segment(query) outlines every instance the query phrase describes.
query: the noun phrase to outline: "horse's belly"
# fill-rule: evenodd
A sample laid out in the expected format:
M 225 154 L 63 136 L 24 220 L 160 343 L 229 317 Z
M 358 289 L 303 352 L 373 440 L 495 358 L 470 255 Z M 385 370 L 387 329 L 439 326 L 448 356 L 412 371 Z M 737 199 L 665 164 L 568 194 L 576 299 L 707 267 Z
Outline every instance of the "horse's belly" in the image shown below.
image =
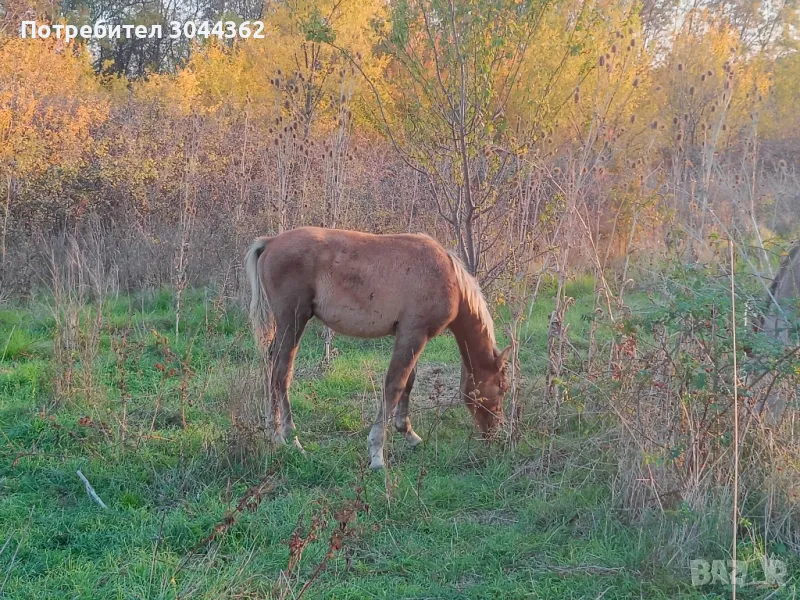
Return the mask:
M 394 334 L 397 321 L 376 311 L 365 311 L 361 308 L 342 305 L 334 308 L 327 308 L 321 307 L 315 310 L 315 316 L 327 326 L 336 332 L 344 335 L 362 338 L 377 338 Z
M 345 335 L 363 338 L 376 338 L 394 334 L 400 308 L 394 299 L 386 297 L 377 290 L 360 286 L 351 286 L 335 285 L 330 277 L 323 277 L 317 284 L 314 302 L 314 315 L 327 326 L 336 332 Z

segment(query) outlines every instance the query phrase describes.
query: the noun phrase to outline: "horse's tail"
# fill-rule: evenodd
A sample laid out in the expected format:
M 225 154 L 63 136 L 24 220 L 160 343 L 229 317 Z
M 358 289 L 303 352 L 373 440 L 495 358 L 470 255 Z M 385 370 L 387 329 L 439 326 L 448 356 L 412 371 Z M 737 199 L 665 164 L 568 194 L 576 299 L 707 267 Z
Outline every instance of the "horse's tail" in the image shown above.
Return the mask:
M 261 237 L 254 240 L 245 256 L 244 262 L 246 274 L 251 288 L 250 319 L 257 346 L 262 350 L 267 350 L 272 339 L 274 330 L 274 324 L 267 296 L 259 276 L 258 263 L 259 258 L 266 248 L 271 238 L 267 237 Z

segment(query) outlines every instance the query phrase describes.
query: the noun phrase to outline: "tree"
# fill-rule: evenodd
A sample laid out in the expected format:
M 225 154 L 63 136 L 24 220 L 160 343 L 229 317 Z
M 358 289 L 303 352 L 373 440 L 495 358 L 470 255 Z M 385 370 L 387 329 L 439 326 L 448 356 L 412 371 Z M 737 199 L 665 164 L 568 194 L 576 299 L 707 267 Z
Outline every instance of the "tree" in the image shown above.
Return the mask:
M 426 178 L 435 197 L 439 216 L 449 224 L 460 256 L 471 273 L 477 274 L 481 267 L 482 252 L 490 242 L 483 229 L 497 203 L 499 190 L 513 170 L 514 141 L 505 112 L 506 105 L 517 83 L 520 69 L 548 6 L 546 0 L 402 0 L 392 5 L 391 24 L 374 23 L 382 37 L 381 50 L 393 58 L 388 70 L 392 84 L 391 105 L 382 101 L 377 86 L 372 86 L 381 105 L 383 123 L 396 148 L 411 167 Z
M 13 69 L 0 68 L 0 197 L 2 201 L 0 253 L 5 261 L 7 238 L 14 221 L 29 231 L 57 226 L 71 213 L 84 210 L 99 199 L 90 195 L 88 189 L 83 189 L 89 178 L 84 172 L 100 148 L 95 145 L 94 135 L 97 128 L 107 117 L 108 105 L 99 93 L 99 86 L 92 73 L 87 55 L 74 45 L 54 40 L 32 40 L 10 39 L 0 42 L 0 65 L 14 65 Z

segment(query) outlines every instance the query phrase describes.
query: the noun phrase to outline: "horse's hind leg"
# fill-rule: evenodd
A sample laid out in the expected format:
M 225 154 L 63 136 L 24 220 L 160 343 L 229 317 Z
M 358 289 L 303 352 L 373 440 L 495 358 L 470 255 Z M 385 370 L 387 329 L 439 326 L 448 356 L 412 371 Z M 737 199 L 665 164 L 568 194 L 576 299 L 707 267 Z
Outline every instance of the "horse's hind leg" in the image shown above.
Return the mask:
M 414 431 L 411 425 L 409 414 L 409 405 L 410 395 L 415 381 L 416 373 L 416 366 L 409 376 L 405 387 L 394 413 L 394 426 L 398 432 L 403 433 L 408 443 L 412 446 L 418 445 L 422 440 Z
M 388 418 L 393 412 L 405 390 L 410 376 L 427 341 L 427 334 L 419 332 L 402 333 L 398 331 L 392 356 L 385 380 L 383 397 L 379 405 L 377 415 L 369 435 L 370 468 L 379 469 L 384 466 L 384 452 L 385 430 Z
M 282 444 L 291 436 L 295 426 L 289 400 L 289 389 L 292 381 L 294 362 L 300 340 L 310 316 L 297 311 L 288 318 L 278 320 L 277 332 L 273 341 L 272 354 L 274 361 L 271 380 L 273 405 L 276 416 L 275 422 L 276 430 L 274 438 L 277 444 Z M 280 417 L 280 429 L 278 429 L 278 413 Z M 295 444 L 302 449 L 296 437 Z

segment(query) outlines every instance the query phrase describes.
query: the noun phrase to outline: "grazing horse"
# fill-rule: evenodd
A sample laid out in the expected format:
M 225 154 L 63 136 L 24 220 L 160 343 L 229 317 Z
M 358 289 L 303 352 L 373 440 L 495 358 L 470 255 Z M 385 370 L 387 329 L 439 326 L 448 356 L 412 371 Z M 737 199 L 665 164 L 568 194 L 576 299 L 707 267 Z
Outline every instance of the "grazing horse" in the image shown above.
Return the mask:
M 798 315 L 798 302 L 800 298 L 800 241 L 790 249 L 788 254 L 782 261 L 778 271 L 769 289 L 767 312 L 759 318 L 753 329 L 779 341 L 788 346 L 797 341 L 791 339 L 791 327 Z M 780 422 L 786 407 L 786 391 L 770 390 L 766 397 L 757 405 L 756 409 L 759 414 L 766 408 L 767 412 L 767 422 L 774 425 Z
M 789 344 L 789 327 L 792 312 L 796 312 L 797 302 L 800 297 L 800 241 L 793 246 L 788 254 L 782 261 L 778 271 L 769 289 L 769 311 L 761 317 L 757 328 L 771 337 L 779 339 L 785 343 Z
M 505 368 L 510 348 L 497 350 L 492 318 L 476 280 L 467 271 L 459 260 L 426 234 L 375 235 L 355 231 L 302 227 L 271 237 L 256 238 L 245 257 L 245 268 L 252 292 L 250 315 L 256 341 L 262 353 L 268 350 L 270 360 L 264 360 L 268 394 L 272 401 L 273 439 L 278 444 L 285 443 L 294 429 L 288 394 L 298 345 L 308 320 L 315 316 L 336 333 L 361 338 L 395 337 L 394 348 L 384 383 L 383 398 L 369 434 L 370 467 L 382 469 L 386 421 L 392 418 L 395 427 L 413 447 L 422 441 L 412 428 L 408 412 L 409 396 L 414 383 L 417 361 L 427 342 L 448 328 L 453 332 L 463 360 L 461 384 L 462 396 L 484 438 L 490 439 L 503 420 L 503 399 L 508 387 Z

